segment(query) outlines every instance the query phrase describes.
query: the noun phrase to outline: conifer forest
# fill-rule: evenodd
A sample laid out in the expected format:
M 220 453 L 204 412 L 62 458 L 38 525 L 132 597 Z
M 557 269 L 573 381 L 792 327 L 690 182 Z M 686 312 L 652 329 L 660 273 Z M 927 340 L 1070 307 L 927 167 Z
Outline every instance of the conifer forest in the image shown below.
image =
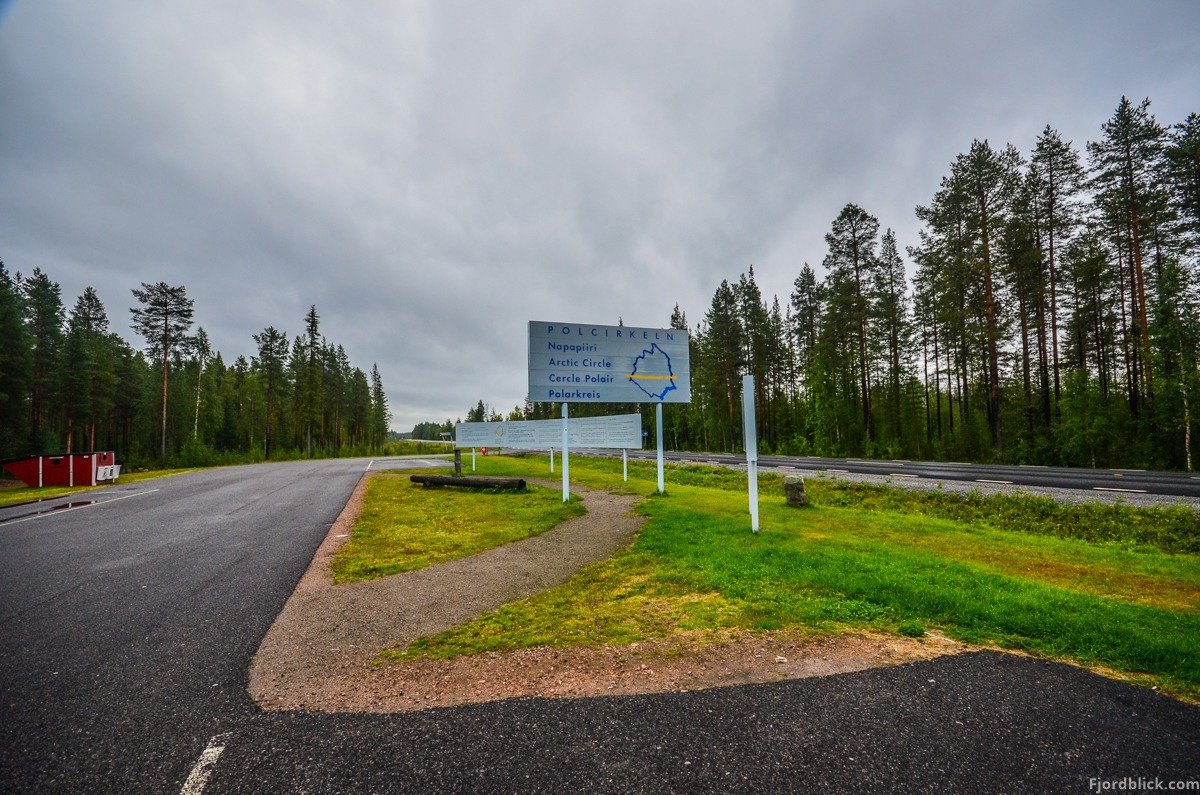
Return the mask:
M 226 362 L 221 352 L 212 349 L 204 328 L 193 325 L 193 303 L 183 286 L 147 283 L 132 291 L 128 317 L 143 346 L 136 347 L 111 329 L 126 318 L 111 317 L 96 291 L 88 286 L 68 310 L 58 283 L 37 267 L 25 276 L 0 267 L 0 418 L 0 461 L 28 455 L 111 450 L 127 466 L 194 466 L 288 458 L 368 454 L 386 440 L 389 409 L 377 366 L 368 373 L 352 364 L 344 348 L 324 339 L 315 305 L 303 318 L 303 333 L 292 338 L 272 325 L 252 337 L 256 354 Z
M 953 159 L 937 190 L 914 210 L 921 226 L 917 240 L 903 241 L 863 204 L 849 203 L 828 222 L 820 271 L 805 263 L 797 269 L 790 296 L 765 298 L 751 267 L 718 285 L 702 317 L 689 319 L 677 304 L 668 325 L 690 331 L 692 403 L 664 406 L 666 445 L 676 450 L 742 450 L 741 376 L 755 376 L 760 451 L 784 454 L 1194 470 L 1200 445 L 1194 432 L 1200 392 L 1200 114 L 1164 124 L 1151 113 L 1150 102 L 1122 98 L 1093 141 L 1076 145 L 1047 124 L 1029 152 L 979 139 Z M 66 311 L 57 285 L 38 268 L 24 276 L 0 269 L 0 459 L 36 452 L 113 449 L 125 459 L 184 463 L 370 451 L 386 438 L 388 412 L 379 373 L 352 366 L 344 349 L 323 339 L 315 306 L 293 339 L 271 326 L 253 336 L 257 354 L 227 363 L 193 324 L 184 288 L 147 284 L 133 291 L 132 320 L 145 345 L 138 349 L 110 330 L 106 310 L 91 287 Z M 580 405 L 573 415 L 641 410 L 653 429 L 653 406 Z M 555 417 L 556 405 L 527 403 L 510 411 L 509 419 Z M 435 438 L 452 423 L 428 422 L 413 428 L 415 438 Z M 466 414 L 469 421 L 501 418 L 481 401 Z
M 664 405 L 665 444 L 672 449 L 735 451 L 742 449 L 741 376 L 754 375 L 760 450 L 779 454 L 1194 470 L 1198 450 L 1196 413 L 1200 386 L 1200 114 L 1166 126 L 1153 117 L 1149 102 L 1122 99 L 1094 142 L 1079 147 L 1046 125 L 1030 153 L 978 139 L 953 159 L 937 191 L 914 210 L 922 226 L 918 239 L 905 246 L 866 207 L 848 203 L 828 225 L 822 277 L 807 263 L 798 269 L 790 296 L 764 300 L 752 267 L 735 279 L 720 282 L 703 317 L 692 326 L 677 304 L 669 325 L 691 331 L 692 404 Z M 553 406 L 526 406 L 518 415 L 553 416 Z M 574 414 L 625 409 L 581 405 Z M 653 428 L 653 410 L 643 406 L 644 427 Z

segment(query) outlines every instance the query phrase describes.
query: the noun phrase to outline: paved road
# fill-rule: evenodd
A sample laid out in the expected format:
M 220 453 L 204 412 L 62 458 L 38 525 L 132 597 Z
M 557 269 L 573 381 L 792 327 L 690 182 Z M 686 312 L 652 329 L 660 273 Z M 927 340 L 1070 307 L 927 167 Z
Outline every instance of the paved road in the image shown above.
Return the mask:
M 0 669 L 3 692 L 0 714 L 0 791 L 176 792 L 210 738 L 229 730 L 232 718 L 247 715 L 246 678 L 247 663 L 369 463 L 365 460 L 339 460 L 224 468 L 106 489 L 43 504 L 0 509 Z
M 258 713 L 245 692 L 248 661 L 368 462 L 325 461 L 220 469 L 94 492 L 95 504 L 34 515 L 31 506 L 0 509 L 0 792 L 452 792 L 1089 791 L 1089 779 L 1200 780 L 1200 709 L 1066 666 L 992 653 L 963 655 L 909 666 L 820 679 L 681 694 L 589 700 L 522 700 L 393 716 Z
M 998 485 L 1032 486 L 1107 492 L 1200 498 L 1200 476 L 1192 473 L 1110 469 L 1085 469 L 1058 467 L 1020 466 L 862 459 L 774 456 L 759 457 L 759 470 L 768 469 L 807 471 L 845 472 L 937 481 L 959 481 Z M 736 467 L 745 465 L 744 455 L 666 451 L 663 458 L 677 462 L 709 462 Z M 654 449 L 629 452 L 631 458 L 653 460 L 656 456 Z M 589 453 L 612 455 L 610 451 L 589 451 Z

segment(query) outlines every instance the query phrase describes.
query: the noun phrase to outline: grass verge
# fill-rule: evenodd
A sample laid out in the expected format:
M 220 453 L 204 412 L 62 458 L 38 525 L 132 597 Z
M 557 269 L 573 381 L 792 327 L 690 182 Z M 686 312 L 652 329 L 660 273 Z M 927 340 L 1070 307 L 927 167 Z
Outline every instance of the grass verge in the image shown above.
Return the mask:
M 369 481 L 363 508 L 349 541 L 334 558 L 332 569 L 335 584 L 360 581 L 416 569 L 466 556 L 543 532 L 585 511 L 579 502 L 562 503 L 560 492 L 530 484 L 524 492 L 457 488 L 428 488 L 412 483 L 405 473 L 377 475 Z
M 1038 499 L 957 497 L 808 480 L 811 509 L 787 508 L 777 477 L 760 480 L 762 533 L 749 533 L 744 474 L 705 467 L 672 468 L 666 496 L 657 496 L 653 465 L 630 465 L 630 482 L 621 481 L 621 462 L 577 457 L 570 462 L 573 481 L 648 495 L 639 508 L 649 519 L 632 549 L 585 570 L 562 587 L 504 607 L 477 620 L 387 655 L 444 657 L 545 645 L 618 644 L 738 630 L 787 629 L 822 633 L 870 629 L 914 636 L 931 630 L 962 641 L 1020 650 L 1106 669 L 1190 700 L 1200 700 L 1200 553 L 1200 518 L 1193 512 L 1112 506 L 1050 506 Z M 544 459 L 489 457 L 479 468 L 486 474 L 539 475 Z
M 52 499 L 63 496 L 108 487 L 106 484 L 101 486 L 53 487 L 33 488 L 21 486 L 7 487 L 0 489 L 0 507 L 27 502 Z M 196 471 L 199 468 L 182 468 L 178 469 L 154 470 L 138 472 L 122 473 L 116 485 L 123 485 Z

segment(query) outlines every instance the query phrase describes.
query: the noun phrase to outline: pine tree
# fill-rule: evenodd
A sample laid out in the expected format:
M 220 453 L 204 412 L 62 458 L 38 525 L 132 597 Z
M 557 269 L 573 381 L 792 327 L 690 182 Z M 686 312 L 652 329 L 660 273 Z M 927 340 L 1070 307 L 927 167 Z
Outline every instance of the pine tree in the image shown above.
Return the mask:
M 997 454 L 1002 451 L 1000 361 L 1001 325 L 997 310 L 997 286 L 993 250 L 1009 216 L 1018 186 L 1021 157 L 1012 145 L 1000 152 L 992 149 L 988 142 L 975 140 L 968 153 L 958 156 L 952 169 L 953 179 L 960 184 L 967 201 L 966 205 L 968 226 L 976 242 L 975 258 L 984 290 L 984 338 L 986 347 L 988 390 L 988 418 L 994 450 Z
M 874 349 L 869 332 L 874 312 L 873 286 L 877 282 L 880 265 L 876 250 L 879 221 L 857 205 L 847 204 L 834 221 L 831 230 L 825 237 L 829 250 L 824 262 L 828 274 L 826 282 L 830 297 L 828 312 L 841 316 L 840 321 L 830 327 L 842 326 L 853 333 L 853 344 L 856 354 L 854 364 L 857 374 L 864 435 L 868 455 L 875 440 L 874 422 L 871 401 L 872 370 L 875 362 Z
M 160 444 L 160 464 L 165 467 L 167 460 L 167 433 L 168 375 L 172 353 L 182 354 L 187 351 L 191 343 L 188 333 L 192 325 L 193 302 L 186 297 L 186 287 L 172 287 L 163 282 L 154 284 L 142 283 L 142 289 L 133 289 L 132 294 L 143 306 L 131 308 L 134 330 L 146 340 L 148 354 L 161 360 L 162 374 L 162 402 Z
M 1091 184 L 1112 240 L 1130 269 L 1118 275 L 1123 284 L 1122 311 L 1129 308 L 1125 326 L 1125 342 L 1131 415 L 1137 421 L 1153 398 L 1149 317 L 1144 259 L 1144 228 L 1152 218 L 1152 208 L 1160 202 L 1157 178 L 1165 133 L 1149 110 L 1150 102 L 1148 98 L 1136 106 L 1123 96 L 1113 117 L 1102 125 L 1104 139 L 1087 144 L 1093 174 Z
M 1071 142 L 1064 142 L 1058 132 L 1047 125 L 1037 141 L 1031 159 L 1030 171 L 1034 184 L 1035 208 L 1039 221 L 1038 226 L 1044 239 L 1049 275 L 1049 313 L 1051 329 L 1051 350 L 1055 400 L 1061 397 L 1058 327 L 1058 256 L 1063 247 L 1071 240 L 1078 223 L 1078 198 L 1084 184 L 1085 176 L 1078 152 L 1071 146 Z

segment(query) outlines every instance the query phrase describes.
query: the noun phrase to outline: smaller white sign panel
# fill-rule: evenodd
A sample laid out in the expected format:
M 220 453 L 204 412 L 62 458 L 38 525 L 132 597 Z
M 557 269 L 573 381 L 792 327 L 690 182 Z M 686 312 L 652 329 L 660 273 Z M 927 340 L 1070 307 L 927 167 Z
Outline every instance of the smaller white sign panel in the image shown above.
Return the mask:
M 562 419 L 545 420 L 457 423 L 455 433 L 455 445 L 459 448 L 476 448 L 487 447 L 529 449 L 561 448 L 562 443 Z M 573 448 L 638 449 L 642 447 L 641 415 L 637 413 L 597 417 L 568 418 L 569 445 Z

